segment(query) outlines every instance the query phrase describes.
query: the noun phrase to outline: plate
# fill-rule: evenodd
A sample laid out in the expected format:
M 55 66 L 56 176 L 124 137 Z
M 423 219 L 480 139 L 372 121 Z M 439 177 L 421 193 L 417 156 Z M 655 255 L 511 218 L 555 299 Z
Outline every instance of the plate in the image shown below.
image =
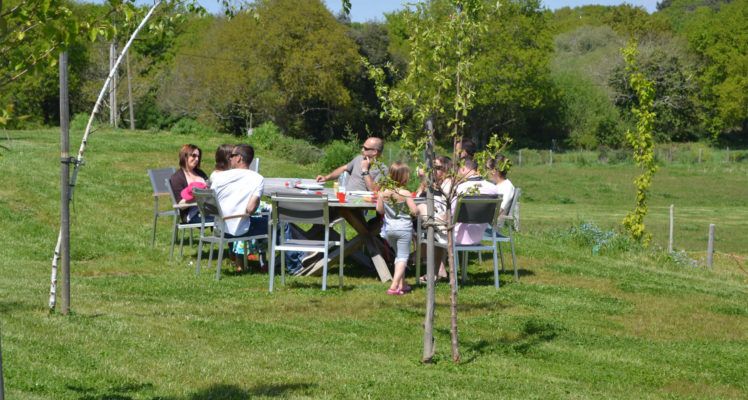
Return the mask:
M 299 189 L 312 190 L 320 190 L 324 189 L 324 186 L 318 183 L 299 183 L 294 186 Z

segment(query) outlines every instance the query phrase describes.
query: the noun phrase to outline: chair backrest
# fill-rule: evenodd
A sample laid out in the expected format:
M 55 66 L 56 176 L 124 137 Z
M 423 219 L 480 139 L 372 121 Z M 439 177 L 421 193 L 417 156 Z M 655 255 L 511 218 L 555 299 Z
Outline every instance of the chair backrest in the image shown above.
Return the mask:
M 216 220 L 224 218 L 223 217 L 222 211 L 215 195 L 215 191 L 211 189 L 203 189 L 193 188 L 192 191 L 196 202 L 202 216 L 207 217 L 213 216 Z
M 497 222 L 497 226 L 500 228 L 504 226 L 504 225 L 507 220 L 514 220 L 514 230 L 518 230 L 519 224 L 519 210 L 518 203 L 521 193 L 521 188 L 515 188 L 513 197 L 507 209 L 504 214 L 501 214 Z
M 165 178 L 167 179 L 164 179 L 164 183 L 167 187 L 167 191 L 170 196 L 172 203 L 173 207 L 176 207 L 178 203 L 176 199 L 176 197 L 174 193 L 171 189 L 170 181 L 169 178 Z
M 173 166 L 168 168 L 156 169 L 148 169 L 148 173 L 152 187 L 154 196 L 158 196 L 165 195 L 171 192 L 171 187 L 169 183 L 169 178 L 175 173 L 176 169 Z
M 308 195 L 300 194 L 276 194 L 271 197 L 272 203 L 272 216 L 275 221 L 308 223 L 313 224 L 321 224 L 325 225 L 329 224 L 329 218 L 328 199 L 326 195 L 320 195 L 312 194 Z
M 259 173 L 260 167 L 260 158 L 256 156 L 250 164 L 249 169 L 255 172 Z
M 479 224 L 492 224 L 497 220 L 500 209 L 501 197 L 494 195 L 478 195 L 476 196 L 465 196 L 458 199 L 454 216 L 454 223 Z

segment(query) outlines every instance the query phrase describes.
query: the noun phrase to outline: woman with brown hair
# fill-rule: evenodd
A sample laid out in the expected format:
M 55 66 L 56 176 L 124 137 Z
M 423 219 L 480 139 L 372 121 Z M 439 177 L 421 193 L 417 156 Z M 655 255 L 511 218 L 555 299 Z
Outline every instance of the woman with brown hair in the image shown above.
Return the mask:
M 178 204 L 185 204 L 192 200 L 183 199 L 182 191 L 190 185 L 197 186 L 207 187 L 207 182 L 208 176 L 200 168 L 202 152 L 198 146 L 191 144 L 184 144 L 181 148 L 179 154 L 179 161 L 180 169 L 173 174 L 170 179 L 170 183 L 172 191 Z M 196 223 L 200 221 L 198 206 L 192 206 L 180 209 L 180 217 L 184 223 Z

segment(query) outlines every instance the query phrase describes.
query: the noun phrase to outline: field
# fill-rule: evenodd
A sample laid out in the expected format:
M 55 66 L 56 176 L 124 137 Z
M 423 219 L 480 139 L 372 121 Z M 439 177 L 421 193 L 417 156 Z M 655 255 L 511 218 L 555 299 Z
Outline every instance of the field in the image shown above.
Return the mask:
M 597 165 L 556 164 L 515 167 L 510 178 L 524 191 L 521 208 L 522 226 L 517 245 L 522 280 L 515 284 L 509 271 L 501 275 L 502 289 L 494 291 L 490 263 L 472 260 L 468 284 L 460 289 L 460 337 L 463 362 L 455 365 L 449 358 L 448 286 L 437 286 L 437 355 L 433 364 L 421 365 L 424 289 L 398 299 L 384 295 L 386 287 L 369 272 L 348 267 L 344 289 L 319 290 L 319 278 L 293 278 L 271 295 L 267 293 L 267 275 L 225 273 L 217 283 L 209 269 L 196 277 L 190 265 L 196 251 L 189 247 L 184 258 L 168 262 L 168 222 L 160 223 L 156 247 L 150 246 L 153 201 L 146 169 L 176 165 L 178 146 L 187 141 L 199 144 L 209 156 L 203 164 L 210 171 L 212 150 L 220 143 L 237 141 L 231 136 L 191 137 L 163 133 L 100 130 L 91 138 L 72 206 L 72 315 L 64 316 L 47 312 L 50 262 L 59 227 L 59 134 L 55 130 L 7 132 L 11 140 L 0 141 L 0 164 L 7 177 L 0 189 L 0 329 L 6 394 L 9 399 L 175 399 L 315 398 L 735 398 L 748 398 L 748 250 L 748 166 L 744 163 L 663 166 L 655 177 L 648 220 L 656 246 L 646 250 L 630 245 L 604 249 L 599 254 L 569 229 L 592 221 L 604 230 L 614 229 L 633 204 L 635 168 L 629 164 Z M 263 174 L 308 177 L 317 173 L 314 167 L 296 166 L 280 155 L 259 153 Z M 666 247 L 669 204 L 676 208 L 675 247 L 686 256 L 670 257 L 657 247 Z M 716 224 L 718 253 L 712 270 L 703 267 L 708 224 Z M 80 138 L 75 137 L 71 148 L 76 151 Z

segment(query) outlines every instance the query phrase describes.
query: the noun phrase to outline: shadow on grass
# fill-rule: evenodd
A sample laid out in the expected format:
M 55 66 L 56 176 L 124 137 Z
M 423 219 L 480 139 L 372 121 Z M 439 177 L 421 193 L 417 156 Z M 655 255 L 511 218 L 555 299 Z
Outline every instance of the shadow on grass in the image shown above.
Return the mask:
M 302 391 L 315 387 L 317 385 L 306 383 L 294 383 L 292 384 L 265 384 L 257 385 L 248 389 L 242 388 L 236 385 L 224 384 L 214 384 L 207 388 L 185 397 L 184 400 L 241 400 L 253 398 L 257 396 L 268 397 L 289 397 L 293 392 Z M 182 398 L 162 397 L 157 397 L 152 400 L 181 400 Z
M 470 355 L 463 362 L 468 363 L 472 362 L 481 356 L 496 353 L 514 353 L 523 356 L 530 356 L 533 352 L 537 351 L 539 346 L 555 339 L 566 329 L 563 326 L 552 320 L 546 320 L 535 317 L 531 317 L 523 323 L 520 333 L 514 337 L 504 336 L 491 341 L 483 339 L 475 341 L 464 341 L 465 355 Z M 449 334 L 448 329 L 445 333 Z
M 131 395 L 133 395 L 137 392 L 151 390 L 154 385 L 147 383 L 145 384 L 125 384 L 108 388 L 105 390 L 108 393 L 100 394 L 100 389 L 90 387 L 86 387 L 74 385 L 67 385 L 67 388 L 81 394 L 80 400 L 129 400 L 133 398 Z

